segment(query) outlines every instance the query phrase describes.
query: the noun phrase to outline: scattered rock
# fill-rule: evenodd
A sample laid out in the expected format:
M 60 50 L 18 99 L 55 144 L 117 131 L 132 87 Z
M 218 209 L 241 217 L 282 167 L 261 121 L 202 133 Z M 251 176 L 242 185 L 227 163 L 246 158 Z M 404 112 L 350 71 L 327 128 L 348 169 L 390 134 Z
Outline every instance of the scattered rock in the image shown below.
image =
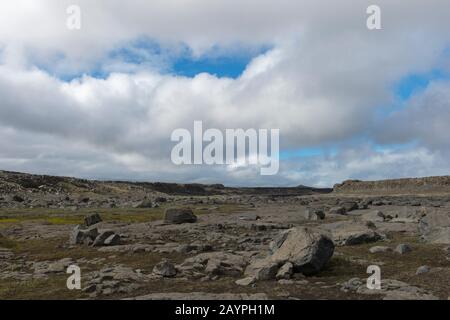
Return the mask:
M 197 220 L 197 218 L 193 213 L 191 209 L 168 208 L 165 212 L 165 217 L 164 219 L 165 223 L 175 224 L 190 223 L 195 223 Z
M 24 202 L 24 198 L 18 195 L 14 195 L 12 199 L 13 201 L 18 202 Z
M 371 247 L 369 250 L 370 253 L 382 253 L 391 252 L 392 250 L 391 248 L 384 246 L 373 246 L 375 247 Z
M 419 229 L 421 233 L 424 240 L 429 243 L 442 244 L 450 244 L 450 213 L 445 213 L 433 212 L 428 214 L 420 220 L 419 225 Z
M 112 231 L 110 230 L 107 230 L 100 232 L 98 236 L 95 239 L 92 245 L 92 246 L 96 247 L 105 245 L 105 241 L 110 237 L 115 235 L 116 234 Z
M 159 276 L 166 277 L 174 277 L 177 273 L 177 272 L 174 265 L 168 261 L 166 260 L 164 260 L 159 263 L 153 268 L 153 273 Z
M 329 209 L 329 214 L 333 214 L 342 215 L 346 214 L 347 212 L 345 208 L 341 206 L 336 206 L 338 207 L 333 207 Z
M 131 298 L 128 300 L 213 300 L 217 301 L 228 300 L 268 300 L 267 294 L 263 293 L 248 294 L 242 293 L 219 293 L 201 292 L 197 292 L 181 293 L 174 292 L 170 293 L 154 293 L 142 296 Z
M 362 215 L 361 218 L 364 221 L 378 222 L 382 222 L 385 221 L 385 216 L 382 212 L 378 210 L 374 210 L 374 211 L 369 212 Z
M 120 236 L 116 234 L 112 234 L 104 241 L 104 245 L 109 246 L 114 246 L 119 245 L 121 241 L 121 237 Z
M 254 283 L 255 283 L 256 279 L 253 277 L 245 277 L 247 278 L 240 279 L 235 281 L 236 284 L 242 286 L 248 286 Z
M 254 214 L 250 213 L 252 214 L 241 215 L 239 218 L 240 220 L 247 221 L 255 221 L 260 219 L 260 217 L 258 215 Z
M 404 254 L 408 253 L 412 251 L 411 247 L 407 244 L 400 244 L 395 248 L 395 252 L 399 253 L 400 254 Z
M 367 285 L 365 280 L 357 278 L 353 278 L 348 281 L 341 284 L 341 290 L 345 292 L 353 291 L 360 294 L 371 295 L 384 295 L 383 300 L 437 300 L 438 298 L 430 293 L 422 289 L 397 280 L 387 279 L 381 279 L 381 289 L 371 289 L 367 288 Z
M 85 229 L 78 225 L 72 231 L 70 235 L 69 243 L 73 245 L 80 244 L 84 244 L 86 240 L 87 241 L 94 241 L 98 235 L 98 230 L 96 227 L 92 227 L 86 228 Z
M 365 243 L 375 242 L 383 238 L 382 236 L 364 224 L 352 221 L 342 221 L 323 225 L 320 227 L 331 233 L 332 238 L 335 243 L 339 245 L 356 245 L 360 244 Z
M 84 218 L 84 225 L 88 227 L 98 223 L 102 221 L 102 220 L 99 214 L 96 213 L 94 214 L 89 215 Z
M 319 220 L 323 220 L 325 217 L 325 213 L 320 209 L 316 209 L 308 208 L 310 209 L 306 209 L 303 215 L 303 217 L 307 220 L 312 220 L 314 221 Z
M 279 263 L 274 261 L 269 257 L 268 258 L 255 260 L 246 268 L 245 273 L 247 275 L 253 277 L 257 280 L 272 280 L 276 277 L 278 269 Z
M 417 275 L 418 275 L 422 274 L 427 273 L 429 272 L 431 268 L 429 266 L 423 265 L 425 266 L 421 266 L 417 269 L 416 274 Z

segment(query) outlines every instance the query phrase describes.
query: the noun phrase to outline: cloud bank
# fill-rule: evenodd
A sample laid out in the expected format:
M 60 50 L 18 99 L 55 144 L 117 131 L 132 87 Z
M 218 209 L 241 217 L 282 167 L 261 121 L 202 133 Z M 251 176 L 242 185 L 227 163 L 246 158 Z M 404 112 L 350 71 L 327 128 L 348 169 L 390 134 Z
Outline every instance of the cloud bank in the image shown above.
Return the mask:
M 450 165 L 447 125 L 450 119 L 450 62 L 449 5 L 439 1 L 377 1 L 382 11 L 382 30 L 369 31 L 366 27 L 368 1 L 245 1 L 150 1 L 77 1 L 82 13 L 82 30 L 70 31 L 65 27 L 67 1 L 20 1 L 0 4 L 0 168 L 4 169 L 105 179 L 124 179 L 224 183 L 230 185 L 305 185 L 328 186 L 347 178 L 371 179 L 448 174 Z M 178 128 L 192 129 L 194 120 L 202 120 L 206 128 L 280 128 L 281 149 L 292 155 L 282 158 L 279 175 L 268 177 L 260 176 L 258 167 L 233 168 L 225 166 L 175 166 L 170 162 L 171 132 Z M 188 55 L 193 61 L 207 57 L 225 57 L 243 53 L 254 55 L 239 77 L 231 78 L 205 72 L 189 78 L 178 74 L 170 67 L 181 57 Z M 437 69 L 443 77 L 428 80 L 425 87 L 404 99 L 399 97 L 396 88 L 407 76 L 424 74 Z M 295 156 L 288 152 L 318 148 L 319 154 Z

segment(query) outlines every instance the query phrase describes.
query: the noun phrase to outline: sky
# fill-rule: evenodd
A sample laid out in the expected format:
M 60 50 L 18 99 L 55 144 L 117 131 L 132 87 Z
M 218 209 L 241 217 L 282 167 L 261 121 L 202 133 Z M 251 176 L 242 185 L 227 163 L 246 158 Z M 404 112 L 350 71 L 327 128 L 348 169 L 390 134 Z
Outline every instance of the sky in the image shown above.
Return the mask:
M 450 29 L 450 2 L 438 0 L 381 0 L 377 1 L 323 0 L 276 1 L 260 0 L 163 0 L 142 1 L 90 0 L 18 0 L 0 2 L 0 169 L 43 174 L 72 176 L 92 179 L 216 183 L 232 186 L 289 186 L 304 185 L 328 187 L 347 179 L 377 180 L 391 178 L 448 175 L 450 170 Z M 280 129 L 280 169 L 277 175 L 261 176 L 258 166 L 196 165 L 175 165 L 169 160 L 172 147 L 171 134 L 177 127 L 192 130 L 195 120 L 202 120 L 204 128 Z M 381 30 L 369 30 L 366 25 L 368 5 L 377 4 L 381 10 Z M 81 29 L 72 31 L 67 28 L 67 7 L 76 4 L 81 10 Z

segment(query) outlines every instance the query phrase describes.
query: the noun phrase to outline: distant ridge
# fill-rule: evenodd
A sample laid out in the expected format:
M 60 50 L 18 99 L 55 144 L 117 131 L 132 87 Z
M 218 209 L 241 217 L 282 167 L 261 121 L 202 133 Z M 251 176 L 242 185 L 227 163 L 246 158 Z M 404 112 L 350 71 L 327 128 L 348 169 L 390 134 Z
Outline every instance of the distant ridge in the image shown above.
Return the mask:
M 347 194 L 415 194 L 446 193 L 450 193 L 450 176 L 436 176 L 432 177 L 408 178 L 373 181 L 350 180 L 334 185 L 333 190 L 334 193 Z
M 301 185 L 297 187 L 226 187 L 221 184 L 175 183 L 155 182 L 102 181 L 81 179 L 70 177 L 43 175 L 6 171 L 0 170 L 0 194 L 11 194 L 28 191 L 37 192 L 45 191 L 49 192 L 66 193 L 72 193 L 75 189 L 78 193 L 82 192 L 105 193 L 111 192 L 113 193 L 119 189 L 137 188 L 143 192 L 158 192 L 170 195 L 191 195 L 195 196 L 208 195 L 235 194 L 255 194 L 281 196 L 284 195 L 305 195 L 329 193 L 332 192 L 332 188 L 314 188 Z

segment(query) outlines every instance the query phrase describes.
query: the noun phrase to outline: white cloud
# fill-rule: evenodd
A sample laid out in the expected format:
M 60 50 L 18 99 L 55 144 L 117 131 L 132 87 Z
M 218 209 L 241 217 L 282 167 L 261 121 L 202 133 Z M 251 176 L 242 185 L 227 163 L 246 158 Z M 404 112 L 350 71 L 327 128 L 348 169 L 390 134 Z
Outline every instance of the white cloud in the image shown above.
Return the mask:
M 439 1 L 378 2 L 382 9 L 383 31 L 368 31 L 365 23 L 368 1 L 323 1 L 319 4 L 315 1 L 180 1 L 176 3 L 167 1 L 96 1 L 78 0 L 82 13 L 82 30 L 69 32 L 65 27 L 67 1 L 20 1 L 0 3 L 0 97 L 0 130 L 9 137 L 0 152 L 0 165 L 5 168 L 109 178 L 113 177 L 222 182 L 233 184 L 302 184 L 328 185 L 349 177 L 382 178 L 400 174 L 397 167 L 406 168 L 400 173 L 414 175 L 441 172 L 448 167 L 441 155 L 449 150 L 444 128 L 449 119 L 448 84 L 434 83 L 389 122 L 374 120 L 379 107 L 393 103 L 392 87 L 404 76 L 442 66 L 442 55 L 450 43 L 448 14 L 450 6 Z M 376 138 L 384 143 L 409 142 L 417 138 L 421 143 L 419 148 L 382 153 L 371 150 L 360 144 L 352 145 L 352 151 L 341 151 L 334 157 L 324 156 L 299 165 L 290 160 L 281 163 L 280 175 L 271 178 L 258 176 L 256 167 L 229 171 L 226 167 L 176 167 L 170 164 L 170 133 L 177 128 L 192 128 L 193 120 L 202 120 L 206 126 L 217 128 L 280 128 L 281 147 L 295 149 L 311 146 L 341 145 L 358 137 Z M 203 74 L 188 78 L 163 73 L 169 63 L 164 55 L 176 55 L 187 46 L 195 55 L 212 54 L 218 50 L 232 51 L 234 47 L 257 48 L 268 44 L 274 48 L 252 60 L 240 78 L 232 79 Z M 142 65 L 111 57 L 109 53 L 142 37 L 153 39 L 164 47 L 164 54 L 156 55 L 146 52 L 136 52 L 148 61 Z M 112 72 L 105 80 L 84 76 L 67 83 L 50 74 L 86 73 L 100 65 L 103 71 Z

